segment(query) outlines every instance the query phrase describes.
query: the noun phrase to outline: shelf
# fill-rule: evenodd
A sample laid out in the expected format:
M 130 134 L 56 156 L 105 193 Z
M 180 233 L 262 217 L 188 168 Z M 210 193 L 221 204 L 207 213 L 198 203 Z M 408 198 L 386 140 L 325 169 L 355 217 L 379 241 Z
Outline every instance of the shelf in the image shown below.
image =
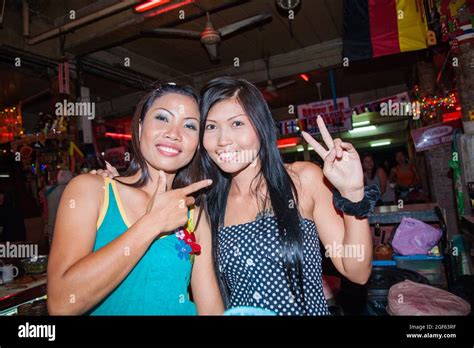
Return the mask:
M 438 205 L 434 203 L 425 203 L 421 204 L 414 204 L 406 205 L 401 209 L 397 205 L 376 207 L 374 212 L 368 215 L 369 224 L 374 224 L 378 222 L 380 224 L 395 224 L 400 223 L 403 217 L 410 217 L 425 222 L 439 222 L 439 219 L 434 209 Z

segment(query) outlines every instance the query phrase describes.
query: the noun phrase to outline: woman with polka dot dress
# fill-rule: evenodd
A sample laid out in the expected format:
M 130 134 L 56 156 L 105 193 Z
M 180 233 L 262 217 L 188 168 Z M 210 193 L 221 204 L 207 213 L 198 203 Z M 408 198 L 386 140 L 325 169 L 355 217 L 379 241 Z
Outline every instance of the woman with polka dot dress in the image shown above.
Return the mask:
M 324 169 L 310 162 L 296 162 L 290 165 L 283 163 L 278 149 L 274 122 L 269 109 L 258 89 L 247 81 L 228 77 L 213 79 L 203 88 L 201 104 L 200 147 L 199 152 L 203 165 L 202 177 L 213 179 L 213 184 L 205 194 L 204 207 L 209 217 L 208 223 L 204 218 L 200 228 L 211 228 L 213 237 L 213 250 L 216 271 L 227 308 L 246 306 L 268 309 L 279 315 L 328 315 L 329 311 L 323 294 L 320 240 L 338 271 L 353 282 L 364 284 L 371 275 L 372 241 L 366 216 L 375 204 L 377 192 L 372 188 L 364 188 L 362 168 L 358 154 L 352 145 L 339 139 L 332 139 L 321 117 L 316 120 L 328 150 L 306 133 L 302 134 L 304 138 L 324 160 Z M 343 252 L 347 250 L 360 252 Z
M 200 106 L 199 147 L 196 158 L 202 166 L 192 174 L 191 182 L 211 178 L 213 183 L 204 194 L 196 199 L 198 218 L 196 234 L 212 235 L 212 259 L 199 256 L 202 267 L 195 271 L 197 278 L 207 279 L 213 277 L 208 273 L 213 267 L 217 275 L 221 292 L 227 309 L 238 307 L 253 307 L 270 310 L 279 315 L 329 315 L 322 285 L 322 251 L 319 247 L 320 239 L 338 272 L 353 282 L 364 284 L 370 276 L 372 256 L 372 242 L 366 214 L 374 207 L 380 193 L 376 187 L 364 187 L 362 166 L 358 154 L 352 145 L 339 139 L 332 139 L 321 117 L 317 122 L 327 149 L 321 145 L 308 134 L 303 132 L 303 137 L 325 161 L 323 169 L 309 162 L 296 162 L 290 165 L 283 164 L 276 142 L 276 132 L 273 119 L 267 105 L 258 89 L 248 81 L 225 77 L 212 80 L 204 87 Z M 193 292 L 206 293 L 206 303 L 221 303 L 220 294 L 212 289 L 211 282 L 196 282 L 192 284 Z

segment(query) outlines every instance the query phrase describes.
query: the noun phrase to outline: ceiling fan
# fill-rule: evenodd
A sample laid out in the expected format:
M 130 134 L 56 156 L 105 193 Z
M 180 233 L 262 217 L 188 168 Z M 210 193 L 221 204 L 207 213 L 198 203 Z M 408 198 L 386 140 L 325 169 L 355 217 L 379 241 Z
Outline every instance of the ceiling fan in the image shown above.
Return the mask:
M 199 39 L 207 50 L 211 61 L 219 61 L 218 46 L 222 39 L 242 29 L 250 27 L 254 25 L 259 24 L 272 19 L 272 15 L 269 13 L 260 14 L 225 26 L 219 29 L 215 30 L 213 25 L 210 20 L 209 12 L 206 12 L 207 20 L 204 28 L 202 32 L 188 30 L 169 28 L 159 28 L 151 30 L 143 31 L 142 30 L 141 35 L 155 37 L 166 37 L 170 36 L 194 39 Z
M 270 57 L 265 57 L 267 58 L 263 58 L 265 62 L 267 73 L 267 84 L 261 91 L 264 97 L 267 102 L 273 101 L 273 99 L 278 97 L 278 90 L 291 85 L 295 84 L 296 82 L 295 80 L 291 80 L 280 83 L 275 85 L 271 79 L 270 76 L 270 72 L 269 63 Z

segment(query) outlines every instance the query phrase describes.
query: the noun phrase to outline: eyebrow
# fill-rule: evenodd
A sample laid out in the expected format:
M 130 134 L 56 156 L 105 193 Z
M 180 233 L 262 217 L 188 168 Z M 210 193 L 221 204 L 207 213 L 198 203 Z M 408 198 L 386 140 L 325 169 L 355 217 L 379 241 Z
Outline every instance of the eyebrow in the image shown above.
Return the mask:
M 171 112 L 171 111 L 167 109 L 162 107 L 158 107 L 158 108 L 153 109 L 150 111 L 162 110 L 166 112 L 175 117 L 175 114 Z
M 241 116 L 249 117 L 247 115 L 242 113 L 243 114 L 238 114 L 231 117 L 226 120 L 229 121 L 234 118 Z M 207 121 L 214 122 L 215 122 L 217 121 L 208 119 Z
M 158 108 L 152 110 L 152 111 L 159 110 L 163 110 L 165 111 L 174 117 L 175 117 L 175 114 L 171 112 L 171 111 L 167 109 L 162 107 L 158 107 Z M 199 122 L 199 118 L 195 117 L 187 117 L 184 119 L 188 120 L 186 119 L 193 119 L 197 121 L 198 122 Z
M 199 121 L 199 119 L 195 117 L 186 117 L 185 120 L 189 119 L 196 120 L 198 123 Z

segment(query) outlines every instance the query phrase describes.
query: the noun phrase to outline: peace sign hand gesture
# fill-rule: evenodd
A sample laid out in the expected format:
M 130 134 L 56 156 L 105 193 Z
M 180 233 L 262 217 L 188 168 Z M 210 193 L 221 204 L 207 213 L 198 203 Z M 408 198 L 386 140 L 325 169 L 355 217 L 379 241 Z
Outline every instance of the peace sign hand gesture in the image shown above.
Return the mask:
M 307 132 L 301 132 L 304 139 L 312 146 L 314 150 L 324 161 L 323 172 L 325 176 L 338 191 L 345 197 L 355 202 L 362 200 L 364 193 L 363 171 L 359 156 L 352 144 L 345 142 L 338 138 L 333 140 L 325 125 L 324 121 L 321 116 L 317 116 L 317 121 L 323 140 L 328 149 L 327 150 Z

